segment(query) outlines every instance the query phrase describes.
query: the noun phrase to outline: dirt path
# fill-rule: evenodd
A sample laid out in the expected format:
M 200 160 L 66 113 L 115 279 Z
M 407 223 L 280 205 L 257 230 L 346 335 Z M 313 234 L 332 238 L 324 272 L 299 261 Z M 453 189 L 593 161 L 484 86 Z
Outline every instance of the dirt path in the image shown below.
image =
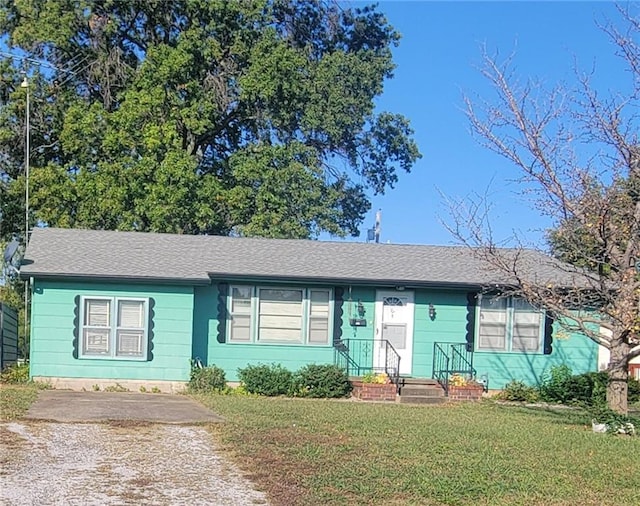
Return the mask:
M 250 482 L 241 475 L 238 469 L 218 455 L 211 435 L 204 427 L 129 423 L 85 424 L 16 422 L 0 424 L 0 504 L 85 506 L 100 505 L 184 505 L 203 504 L 228 505 L 267 505 L 265 495 L 255 490 Z

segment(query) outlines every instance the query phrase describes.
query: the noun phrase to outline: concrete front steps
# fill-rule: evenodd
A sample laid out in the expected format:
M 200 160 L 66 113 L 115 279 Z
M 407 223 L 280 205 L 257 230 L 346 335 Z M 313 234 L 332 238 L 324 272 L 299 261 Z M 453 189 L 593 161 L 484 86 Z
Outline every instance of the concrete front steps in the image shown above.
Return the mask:
M 398 399 L 400 403 L 427 404 L 440 404 L 446 401 L 445 393 L 441 385 L 435 379 L 421 378 L 399 378 L 400 389 Z

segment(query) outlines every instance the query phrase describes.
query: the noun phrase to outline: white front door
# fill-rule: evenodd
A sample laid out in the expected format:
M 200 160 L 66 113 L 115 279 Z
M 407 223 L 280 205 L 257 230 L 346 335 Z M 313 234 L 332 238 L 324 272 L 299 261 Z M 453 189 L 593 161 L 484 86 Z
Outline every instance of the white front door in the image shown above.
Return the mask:
M 387 340 L 400 355 L 400 374 L 410 375 L 412 370 L 413 325 L 414 317 L 414 291 L 378 291 L 376 301 L 376 335 L 375 340 Z M 379 369 L 385 369 L 385 349 L 384 342 L 377 341 L 376 352 L 374 356 L 374 368 Z

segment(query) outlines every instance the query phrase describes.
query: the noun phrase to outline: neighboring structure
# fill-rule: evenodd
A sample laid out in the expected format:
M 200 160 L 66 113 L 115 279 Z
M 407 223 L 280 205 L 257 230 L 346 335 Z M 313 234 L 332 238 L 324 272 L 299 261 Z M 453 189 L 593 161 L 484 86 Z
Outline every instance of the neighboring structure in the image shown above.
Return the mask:
M 560 333 L 549 317 L 520 300 L 492 296 L 508 281 L 487 270 L 466 248 L 333 242 L 54 229 L 34 229 L 21 269 L 21 276 L 32 278 L 31 339 L 31 375 L 38 379 L 47 379 L 59 385 L 81 387 L 110 383 L 177 386 L 188 380 L 191 358 L 223 368 L 229 381 L 237 380 L 237 368 L 256 363 L 279 363 L 293 370 L 309 363 L 341 363 L 354 372 L 398 367 L 401 375 L 429 379 L 450 370 L 460 357 L 494 388 L 501 388 L 513 378 L 535 383 L 553 364 L 568 363 L 576 373 L 597 369 L 598 347 L 584 336 Z M 530 250 L 521 259 L 525 268 L 533 269 L 541 279 L 568 284 L 573 281 L 547 257 Z
M 17 312 L 12 308 L 3 303 L 0 303 L 0 371 L 6 367 L 15 364 L 18 358 L 18 319 Z

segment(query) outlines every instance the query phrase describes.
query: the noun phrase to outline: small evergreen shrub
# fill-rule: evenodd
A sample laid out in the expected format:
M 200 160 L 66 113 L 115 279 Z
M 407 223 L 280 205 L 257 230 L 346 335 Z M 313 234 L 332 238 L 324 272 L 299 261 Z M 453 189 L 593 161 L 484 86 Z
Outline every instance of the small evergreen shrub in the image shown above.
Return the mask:
M 552 367 L 550 372 L 543 380 L 540 390 L 541 398 L 548 402 L 573 403 L 593 406 L 606 405 L 606 393 L 609 377 L 606 371 L 584 373 L 576 375 L 571 375 L 571 369 L 565 365 Z M 628 402 L 633 403 L 640 400 L 640 382 L 630 377 L 628 383 Z
M 335 365 L 325 364 L 310 364 L 300 369 L 294 376 L 295 394 L 303 397 L 324 398 L 334 398 L 345 397 L 349 395 L 352 389 L 352 385 L 345 371 L 341 368 Z
M 515 380 L 511 380 L 505 387 L 503 391 L 496 396 L 499 400 L 523 402 L 535 402 L 539 400 L 539 392 L 538 388 L 528 385 L 521 381 Z
M 585 374 L 573 375 L 568 378 L 565 383 L 564 402 L 577 403 L 583 404 L 585 403 L 589 404 L 593 403 L 594 387 L 597 384 L 603 381 L 601 377 L 598 376 L 598 373 L 583 373 Z M 604 386 L 604 391 L 606 391 L 606 375 L 605 373 Z M 601 389 L 595 388 L 596 393 Z
M 250 365 L 244 368 L 238 369 L 239 378 L 242 384 L 248 393 L 268 396 L 291 395 L 294 389 L 293 380 L 293 373 L 279 364 L 265 365 L 267 364 L 259 364 L 257 365 Z
M 540 395 L 542 400 L 549 402 L 557 402 L 564 403 L 571 399 L 570 398 L 567 391 L 569 382 L 572 375 L 572 371 L 570 367 L 564 364 L 551 367 L 549 373 L 544 376 L 540 389 Z
M 586 373 L 591 379 L 593 384 L 591 394 L 591 404 L 606 404 L 606 393 L 608 381 L 608 375 L 606 371 L 601 371 L 597 372 Z
M 26 362 L 21 364 L 15 364 L 8 366 L 4 369 L 0 375 L 0 382 L 5 383 L 17 384 L 28 383 L 29 381 L 29 366 Z
M 205 367 L 200 367 L 194 363 L 192 363 L 190 378 L 188 385 L 188 390 L 194 392 L 199 392 L 203 393 L 210 392 L 223 392 L 226 388 L 226 380 L 224 370 L 214 365 Z

